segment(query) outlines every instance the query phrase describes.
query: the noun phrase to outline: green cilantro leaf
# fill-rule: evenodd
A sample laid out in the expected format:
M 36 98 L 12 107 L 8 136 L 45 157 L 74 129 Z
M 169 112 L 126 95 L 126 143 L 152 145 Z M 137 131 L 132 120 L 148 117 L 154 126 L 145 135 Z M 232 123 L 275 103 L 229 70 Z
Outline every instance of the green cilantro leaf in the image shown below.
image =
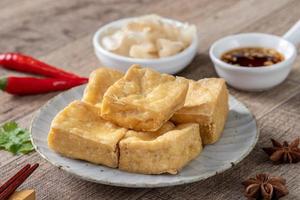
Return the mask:
M 10 152 L 14 154 L 26 154 L 34 150 L 33 146 L 32 146 L 30 138 L 30 134 L 28 130 L 20 128 L 16 122 L 8 122 L 0 126 L 0 149 L 3 149 Z

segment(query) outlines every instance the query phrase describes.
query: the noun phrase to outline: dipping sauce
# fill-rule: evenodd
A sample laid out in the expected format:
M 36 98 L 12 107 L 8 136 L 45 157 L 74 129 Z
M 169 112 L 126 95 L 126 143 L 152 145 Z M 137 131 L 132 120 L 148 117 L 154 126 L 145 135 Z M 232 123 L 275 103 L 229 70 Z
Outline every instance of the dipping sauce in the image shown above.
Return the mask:
M 245 48 L 239 48 L 231 50 L 226 52 L 221 56 L 221 60 L 229 64 L 236 65 L 244 67 L 258 67 L 269 66 L 280 62 L 284 60 L 284 56 L 276 50 L 275 49 L 258 47 L 247 47 Z

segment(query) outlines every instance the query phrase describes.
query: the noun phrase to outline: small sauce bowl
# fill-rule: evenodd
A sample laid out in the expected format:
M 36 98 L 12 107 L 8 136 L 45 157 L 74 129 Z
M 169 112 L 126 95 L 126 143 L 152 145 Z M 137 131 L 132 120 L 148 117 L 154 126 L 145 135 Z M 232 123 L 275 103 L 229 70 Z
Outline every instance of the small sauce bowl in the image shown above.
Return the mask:
M 282 37 L 279 37 L 274 35 L 259 33 L 247 33 L 234 35 L 222 38 L 214 43 L 211 47 L 209 53 L 210 57 L 214 64 L 215 69 L 218 75 L 226 80 L 227 83 L 233 87 L 241 90 L 252 91 L 261 91 L 269 89 L 283 82 L 287 77 L 290 72 L 297 55 L 296 47 L 300 41 L 300 20 Z M 225 62 L 220 59 L 223 53 L 233 49 L 242 48 L 245 47 L 261 47 L 275 49 L 285 57 L 283 61 L 269 66 L 253 67 L 248 67 L 232 65 Z
M 198 46 L 198 40 L 197 33 L 194 34 L 192 42 L 188 47 L 181 52 L 177 54 L 172 56 L 154 59 L 145 59 L 133 58 L 120 55 L 116 54 L 105 49 L 103 47 L 101 44 L 101 39 L 112 30 L 120 29 L 124 24 L 136 18 L 124 18 L 107 24 L 102 27 L 94 34 L 93 41 L 94 50 L 97 57 L 104 66 L 113 68 L 121 71 L 125 71 L 133 64 L 139 64 L 142 66 L 148 67 L 160 72 L 163 73 L 175 74 L 183 69 L 192 61 L 195 56 L 197 52 Z M 162 18 L 163 22 L 171 24 L 177 26 L 184 26 L 183 22 L 165 18 Z

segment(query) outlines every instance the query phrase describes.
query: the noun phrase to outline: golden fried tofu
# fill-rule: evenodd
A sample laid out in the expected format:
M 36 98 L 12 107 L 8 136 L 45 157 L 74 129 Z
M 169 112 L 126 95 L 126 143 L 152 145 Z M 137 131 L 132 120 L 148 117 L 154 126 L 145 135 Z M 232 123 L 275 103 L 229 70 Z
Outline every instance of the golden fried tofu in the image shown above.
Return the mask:
M 88 84 L 84 92 L 84 94 L 82 100 L 87 103 L 94 105 L 99 108 L 101 108 L 101 104 L 103 97 L 104 94 L 109 87 L 123 76 L 124 74 L 116 70 L 111 69 L 107 68 L 100 68 L 98 69 L 93 71 L 90 75 Z
M 94 106 L 80 101 L 75 101 L 70 104 L 56 116 L 52 122 L 50 132 L 48 136 L 48 144 L 51 149 L 67 157 L 84 160 L 94 163 L 104 165 L 115 168 L 118 166 L 118 149 L 117 145 L 126 132 L 126 128 L 121 128 L 109 122 L 102 119 L 98 114 Z
M 202 140 L 203 144 L 211 144 L 215 142 L 219 139 L 224 128 L 225 123 L 227 118 L 229 108 L 228 103 L 228 93 L 224 79 L 216 78 L 208 78 L 196 81 L 189 80 L 189 88 L 184 106 L 174 114 L 171 120 L 177 124 L 190 122 L 199 123 L 201 135 Z
M 166 122 L 170 119 L 173 114 L 183 106 L 188 87 L 188 82 L 186 79 L 165 74 L 161 74 L 150 69 L 141 67 L 137 65 L 133 65 L 122 78 L 112 85 L 106 92 L 103 98 L 101 110 L 101 116 L 105 119 L 114 122 L 120 126 L 140 131 L 156 131 Z
M 16 191 L 7 199 L 10 200 L 36 200 L 36 192 L 32 189 L 22 189 L 24 190 Z
M 125 138 L 121 140 L 119 144 L 120 152 L 119 169 L 126 171 L 147 174 L 158 174 L 165 173 L 176 174 L 189 162 L 199 155 L 202 150 L 202 145 L 199 130 L 199 125 L 195 123 L 183 124 L 176 127 L 170 122 L 166 122 L 157 132 L 146 132 L 128 131 L 125 136 Z

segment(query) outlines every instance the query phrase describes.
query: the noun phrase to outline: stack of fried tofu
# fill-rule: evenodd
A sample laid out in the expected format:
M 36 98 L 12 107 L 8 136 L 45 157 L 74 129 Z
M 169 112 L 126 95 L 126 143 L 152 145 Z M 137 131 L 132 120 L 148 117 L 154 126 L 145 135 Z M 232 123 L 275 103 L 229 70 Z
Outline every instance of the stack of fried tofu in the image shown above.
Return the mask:
M 227 118 L 228 110 L 228 93 L 224 79 L 211 78 L 195 81 L 160 73 L 147 68 L 143 68 L 134 64 L 125 74 L 108 68 L 100 68 L 92 72 L 82 100 L 78 100 L 71 103 L 54 118 L 48 138 L 49 147 L 55 151 L 67 157 L 83 160 L 131 172 L 146 174 L 158 174 L 165 173 L 176 174 L 186 165 L 200 154 L 205 144 L 213 144 L 220 138 Z

